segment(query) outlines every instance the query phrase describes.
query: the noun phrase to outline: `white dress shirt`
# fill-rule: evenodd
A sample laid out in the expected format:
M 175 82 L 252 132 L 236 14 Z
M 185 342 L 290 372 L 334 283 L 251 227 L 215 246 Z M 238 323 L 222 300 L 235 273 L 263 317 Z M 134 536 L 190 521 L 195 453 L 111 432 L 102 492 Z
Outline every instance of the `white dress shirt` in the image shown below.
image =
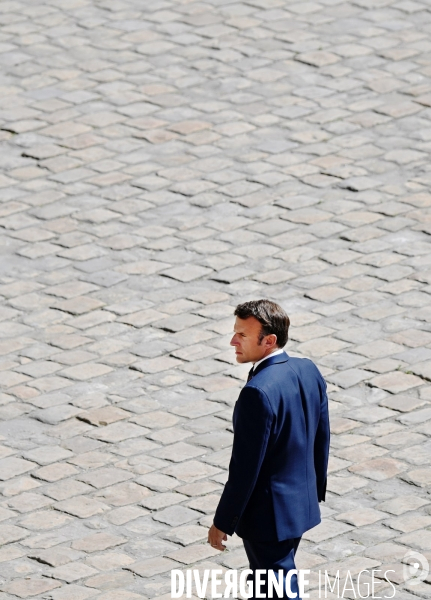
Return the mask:
M 258 365 L 267 359 L 276 355 L 278 355 L 284 352 L 284 350 L 280 348 L 270 354 L 265 357 L 254 363 L 253 368 L 253 372 L 257 367 Z

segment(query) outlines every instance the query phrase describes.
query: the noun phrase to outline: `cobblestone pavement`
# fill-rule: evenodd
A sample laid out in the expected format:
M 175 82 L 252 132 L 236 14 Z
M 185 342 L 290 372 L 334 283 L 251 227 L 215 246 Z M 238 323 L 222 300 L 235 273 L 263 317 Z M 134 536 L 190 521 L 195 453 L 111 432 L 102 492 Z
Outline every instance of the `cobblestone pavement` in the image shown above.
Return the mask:
M 297 566 L 311 569 L 311 599 L 317 598 L 318 569 L 355 575 L 362 569 L 394 569 L 398 600 L 431 597 L 430 583 L 404 584 L 401 560 L 411 548 L 431 558 L 431 384 L 431 194 L 431 4 L 425 0 L 357 0 L 353 1 L 227 0 L 2 0 L 0 7 L 0 141 L 1 187 L 0 346 L 1 364 L 0 427 L 0 599 L 111 600 L 170 597 L 170 570 L 197 564 L 202 568 L 241 568 L 247 565 L 239 538 L 229 540 L 229 551 L 221 555 L 204 542 L 225 478 L 230 453 L 232 408 L 249 367 L 235 365 L 229 344 L 234 305 L 249 298 L 268 297 L 281 303 L 291 316 L 292 329 L 287 351 L 316 361 L 329 384 L 333 434 L 328 499 L 322 507 L 323 524 L 303 536 Z M 376 586 L 376 595 L 392 595 L 385 580 Z

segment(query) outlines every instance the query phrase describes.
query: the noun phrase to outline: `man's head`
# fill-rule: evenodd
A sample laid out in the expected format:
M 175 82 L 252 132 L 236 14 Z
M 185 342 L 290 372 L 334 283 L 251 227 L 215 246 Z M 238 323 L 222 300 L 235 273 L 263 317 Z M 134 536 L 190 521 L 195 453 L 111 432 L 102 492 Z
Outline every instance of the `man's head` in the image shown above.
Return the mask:
M 234 313 L 236 317 L 234 329 L 234 334 L 230 343 L 235 347 L 236 359 L 239 363 L 255 362 L 264 358 L 279 348 L 283 348 L 287 342 L 290 320 L 286 313 L 278 304 L 266 299 L 245 302 L 237 306 Z

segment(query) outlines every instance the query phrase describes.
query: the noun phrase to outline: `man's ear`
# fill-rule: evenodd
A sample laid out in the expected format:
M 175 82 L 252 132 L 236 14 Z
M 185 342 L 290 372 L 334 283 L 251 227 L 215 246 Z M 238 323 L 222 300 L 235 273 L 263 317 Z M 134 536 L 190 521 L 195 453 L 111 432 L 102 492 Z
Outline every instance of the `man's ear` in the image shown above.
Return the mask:
M 266 345 L 269 347 L 276 346 L 277 342 L 277 336 L 274 334 L 268 334 L 270 335 L 266 336 Z

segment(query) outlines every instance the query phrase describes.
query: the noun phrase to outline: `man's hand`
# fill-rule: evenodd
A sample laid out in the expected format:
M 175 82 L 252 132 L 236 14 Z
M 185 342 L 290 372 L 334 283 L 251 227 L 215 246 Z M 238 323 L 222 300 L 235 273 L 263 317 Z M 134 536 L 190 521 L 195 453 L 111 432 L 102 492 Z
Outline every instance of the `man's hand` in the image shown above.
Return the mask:
M 227 540 L 227 534 L 220 530 L 216 528 L 214 523 L 209 530 L 208 537 L 208 543 L 213 547 L 223 552 L 227 548 L 220 542 Z

